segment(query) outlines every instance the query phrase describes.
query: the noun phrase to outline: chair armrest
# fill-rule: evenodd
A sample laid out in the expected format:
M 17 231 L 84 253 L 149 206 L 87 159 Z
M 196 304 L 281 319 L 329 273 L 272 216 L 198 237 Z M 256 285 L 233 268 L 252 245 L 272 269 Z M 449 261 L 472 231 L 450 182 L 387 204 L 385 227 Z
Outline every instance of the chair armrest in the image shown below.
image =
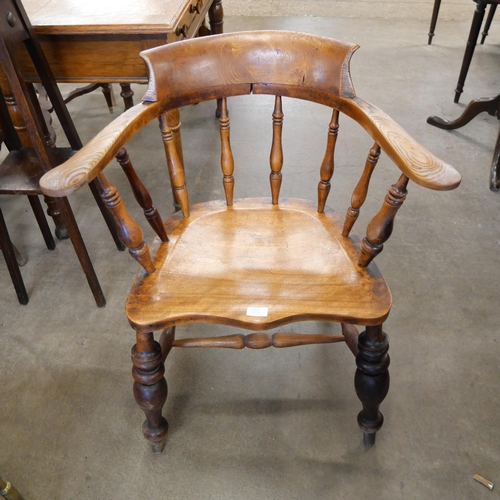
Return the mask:
M 40 186 L 43 194 L 53 197 L 63 197 L 77 191 L 97 177 L 112 160 L 124 145 L 137 131 L 154 118 L 161 112 L 158 103 L 141 103 L 131 108 L 119 116 L 92 139 L 80 150 L 67 161 L 46 173 L 40 180 Z
M 372 136 L 386 153 L 409 179 L 424 187 L 442 191 L 455 189 L 461 183 L 461 175 L 454 167 L 442 161 L 416 141 L 398 124 L 379 108 L 357 97 L 344 100 L 347 106 L 344 111 L 363 126 Z

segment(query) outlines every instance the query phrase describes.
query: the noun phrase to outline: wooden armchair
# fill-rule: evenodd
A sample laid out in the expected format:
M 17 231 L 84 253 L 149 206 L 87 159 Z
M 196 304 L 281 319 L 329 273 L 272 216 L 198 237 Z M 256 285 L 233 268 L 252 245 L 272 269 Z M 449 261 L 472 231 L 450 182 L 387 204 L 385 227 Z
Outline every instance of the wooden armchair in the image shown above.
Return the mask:
M 384 419 L 378 409 L 389 389 L 388 337 L 381 328 L 391 309 L 392 296 L 373 259 L 381 252 L 392 231 L 395 216 L 405 199 L 409 181 L 434 190 L 452 190 L 460 184 L 460 173 L 431 154 L 378 108 L 356 96 L 348 68 L 357 45 L 305 34 L 269 31 L 227 34 L 181 42 L 142 52 L 149 69 L 150 83 L 143 101 L 116 119 L 68 162 L 47 173 L 40 182 L 44 193 L 51 196 L 68 196 L 95 178 L 99 180 L 102 196 L 119 224 L 125 245 L 142 266 L 132 287 L 126 306 L 127 318 L 137 334 L 132 354 L 135 399 L 147 416 L 142 430 L 156 452 L 162 451 L 169 426 L 161 411 L 168 395 L 163 364 L 172 347 L 268 348 L 339 342 L 344 341 L 356 357 L 355 388 L 363 408 L 357 417 L 367 446 L 373 444 Z M 116 189 L 104 178 L 103 169 L 142 126 L 158 117 L 173 190 L 181 209 L 162 224 L 149 196 L 135 175 L 130 174 L 136 196 L 159 234 L 149 250 L 138 225 L 128 215 Z M 183 165 L 165 115 L 169 109 L 222 97 L 220 124 L 222 180 L 226 199 L 190 206 Z M 272 121 L 272 146 L 270 156 L 271 198 L 234 199 L 233 158 L 226 98 L 246 94 L 267 94 L 276 95 Z M 279 198 L 283 166 L 282 135 L 283 123 L 282 96 L 313 101 L 332 108 L 331 123 L 325 126 L 326 151 L 322 165 L 318 165 L 319 181 L 316 202 Z M 374 140 L 345 218 L 326 206 L 334 165 L 334 153 L 341 112 L 358 122 Z M 366 237 L 359 239 L 351 230 L 366 199 L 370 177 L 383 150 L 400 170 L 380 209 L 367 226 Z M 175 338 L 175 326 L 195 322 L 213 323 L 244 328 L 255 333 L 209 338 Z M 261 333 L 268 329 L 306 320 L 332 321 L 342 324 L 342 335 L 322 334 Z M 155 341 L 153 332 L 162 330 L 159 341 Z M 355 325 L 366 328 L 359 334 Z

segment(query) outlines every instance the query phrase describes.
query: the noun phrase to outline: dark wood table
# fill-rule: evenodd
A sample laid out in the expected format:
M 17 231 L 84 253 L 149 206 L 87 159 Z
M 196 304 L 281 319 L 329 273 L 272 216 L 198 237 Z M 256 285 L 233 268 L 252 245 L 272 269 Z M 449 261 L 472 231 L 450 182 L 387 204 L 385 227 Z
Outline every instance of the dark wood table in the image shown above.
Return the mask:
M 446 130 L 453 130 L 461 127 L 467 124 L 480 113 L 486 112 L 492 116 L 496 116 L 500 121 L 500 95 L 493 98 L 479 98 L 470 102 L 460 117 L 453 121 L 445 120 L 436 116 L 432 116 L 427 119 L 427 123 Z M 490 189 L 493 191 L 500 191 L 500 128 L 496 143 L 492 162 L 490 178 Z

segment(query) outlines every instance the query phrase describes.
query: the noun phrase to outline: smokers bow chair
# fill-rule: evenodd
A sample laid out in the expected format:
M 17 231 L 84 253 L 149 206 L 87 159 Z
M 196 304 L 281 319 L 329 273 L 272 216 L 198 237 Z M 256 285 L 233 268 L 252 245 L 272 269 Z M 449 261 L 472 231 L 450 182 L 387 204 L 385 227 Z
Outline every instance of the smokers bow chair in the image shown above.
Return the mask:
M 124 242 L 141 266 L 125 306 L 128 320 L 137 333 L 132 355 L 135 399 L 147 416 L 142 431 L 157 453 L 163 449 L 169 425 L 161 413 L 168 394 L 163 364 L 172 347 L 267 348 L 344 341 L 356 357 L 355 389 L 363 407 L 357 418 L 367 446 L 373 444 L 384 419 L 378 409 L 389 389 L 388 337 L 381 328 L 390 311 L 392 299 L 387 284 L 373 261 L 392 232 L 394 217 L 405 199 L 409 181 L 436 190 L 452 190 L 459 185 L 461 177 L 455 169 L 432 155 L 378 108 L 356 96 L 349 72 L 349 61 L 357 45 L 300 33 L 267 31 L 218 35 L 159 47 L 141 53 L 149 68 L 150 84 L 142 103 L 125 112 L 93 139 L 69 161 L 44 175 L 41 182 L 43 191 L 50 196 L 68 196 L 95 178 L 99 181 L 103 197 L 121 229 Z M 104 178 L 103 169 L 140 128 L 158 117 L 172 186 L 181 209 L 162 224 L 146 190 L 133 173 L 134 193 L 158 234 L 149 251 L 138 225 L 129 217 L 115 188 Z M 222 97 L 220 124 L 222 179 L 226 200 L 190 205 L 181 156 L 165 115 L 167 110 Z M 270 198 L 233 199 L 233 163 L 226 98 L 246 94 L 270 94 L 276 96 L 272 121 L 272 143 L 270 157 Z M 294 199 L 279 199 L 283 165 L 282 138 L 283 121 L 282 96 L 308 100 L 333 108 L 330 125 L 325 124 L 326 150 L 322 164 L 318 166 L 317 202 Z M 374 140 L 345 218 L 326 206 L 334 165 L 334 152 L 341 112 L 358 122 Z M 380 209 L 367 226 L 366 238 L 360 239 L 351 230 L 366 198 L 370 177 L 383 150 L 399 168 L 399 179 L 391 186 Z M 177 325 L 200 322 L 234 326 L 257 332 L 210 338 L 174 338 Z M 333 321 L 342 324 L 342 335 L 324 334 L 260 333 L 269 329 L 305 320 Z M 154 331 L 163 331 L 158 342 L 154 340 Z M 355 325 L 366 328 L 360 335 Z

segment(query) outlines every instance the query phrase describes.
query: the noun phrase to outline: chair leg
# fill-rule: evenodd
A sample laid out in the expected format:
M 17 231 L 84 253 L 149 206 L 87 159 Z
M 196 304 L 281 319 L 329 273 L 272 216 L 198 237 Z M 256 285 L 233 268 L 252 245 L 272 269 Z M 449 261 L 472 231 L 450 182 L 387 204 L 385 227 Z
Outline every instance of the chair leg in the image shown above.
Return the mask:
M 455 92 L 454 102 L 458 103 L 460 95 L 463 91 L 463 89 L 472 58 L 480 31 L 483 19 L 485 14 L 486 4 L 479 2 L 476 7 L 468 39 L 457 86 Z
M 154 340 L 153 333 L 145 333 L 137 332 L 136 337 L 137 343 L 132 349 L 132 359 L 133 367 L 132 372 L 134 380 L 133 392 L 136 402 L 146 415 L 146 419 L 143 425 L 143 433 L 145 438 L 152 443 L 153 453 L 161 453 L 164 449 L 168 427 L 168 422 L 162 415 L 162 409 L 167 399 L 168 389 L 164 374 L 165 370 L 162 360 L 162 350 L 160 344 Z
M 19 303 L 25 305 L 28 303 L 29 299 L 22 277 L 16 257 L 15 251 L 9 236 L 3 214 L 0 209 L 0 248 L 2 251 L 15 289 L 18 297 Z
M 28 195 L 28 199 L 30 203 L 41 232 L 47 247 L 50 251 L 55 249 L 55 242 L 52 235 L 51 231 L 44 214 L 43 208 L 39 199 L 37 195 Z
M 435 0 L 433 10 L 430 27 L 428 35 L 428 42 L 429 46 L 432 42 L 432 39 L 434 35 L 436 25 L 438 17 L 440 7 L 441 3 L 441 0 Z
M 375 442 L 376 433 L 383 425 L 383 416 L 378 408 L 388 393 L 389 387 L 389 375 L 388 368 L 390 361 L 388 353 L 389 343 L 388 336 L 382 331 L 382 325 L 376 326 L 368 326 L 359 336 L 358 342 L 359 352 L 356 358 L 357 368 L 355 376 L 355 387 L 358 397 L 362 403 L 363 409 L 358 415 L 358 423 L 363 432 L 363 438 L 365 446 L 372 446 Z
M 134 106 L 134 102 L 133 99 L 134 93 L 131 88 L 131 85 L 128 83 L 120 83 L 121 89 L 122 89 L 120 95 L 123 99 L 125 108 L 125 111 L 129 109 Z
M 63 240 L 69 238 L 69 234 L 63 222 L 62 216 L 60 212 L 59 205 L 55 199 L 44 195 L 44 201 L 47 206 L 47 214 L 52 218 L 55 225 L 55 232 L 56 236 L 59 240 Z
M 488 36 L 489 30 L 493 20 L 497 6 L 497 4 L 491 4 L 489 10 L 487 18 L 482 36 L 480 43 L 480 44 L 484 44 L 484 42 L 487 36 Z
M 60 213 L 78 258 L 94 297 L 97 307 L 103 307 L 107 304 L 91 261 L 75 219 L 70 205 L 67 198 L 58 198 L 57 203 Z

